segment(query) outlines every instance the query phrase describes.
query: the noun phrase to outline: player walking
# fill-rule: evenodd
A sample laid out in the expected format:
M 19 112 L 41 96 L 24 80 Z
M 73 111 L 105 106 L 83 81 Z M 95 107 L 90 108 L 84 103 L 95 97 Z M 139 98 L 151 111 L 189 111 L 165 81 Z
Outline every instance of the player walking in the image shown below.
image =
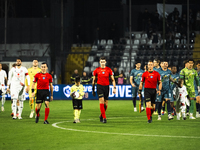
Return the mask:
M 100 106 L 100 108 L 101 114 L 99 118 L 100 118 L 100 122 L 106 123 L 107 121 L 105 112 L 107 109 L 108 105 L 109 87 L 109 77 L 111 77 L 112 83 L 114 88 L 113 91 L 114 95 L 116 92 L 116 87 L 115 80 L 113 75 L 113 71 L 108 67 L 106 65 L 106 61 L 105 57 L 101 57 L 100 60 L 100 67 L 96 68 L 93 72 L 93 80 L 92 84 L 93 88 L 93 96 L 95 96 L 95 83 L 97 78 L 98 78 L 97 83 L 97 92 L 99 100 Z
M 196 84 L 196 81 L 195 83 L 195 89 L 196 103 L 196 118 L 200 118 L 200 93 L 198 92 L 198 88 Z M 200 59 L 199 62 L 198 60 L 196 64 L 197 68 L 197 72 L 199 77 L 199 84 L 200 82 Z
M 140 84 L 138 93 L 140 98 L 141 94 L 141 93 L 143 85 L 145 82 L 144 89 L 144 97 L 146 104 L 146 114 L 148 119 L 148 123 L 151 123 L 152 121 L 152 115 L 155 110 L 155 104 L 156 94 L 160 95 L 161 94 L 162 84 L 161 80 L 160 75 L 158 72 L 153 70 L 153 61 L 149 60 L 148 63 L 148 71 L 147 71 L 142 74 L 142 78 Z M 159 84 L 159 88 L 157 92 L 156 90 L 157 84 Z
M 5 71 L 5 70 L 2 69 L 2 65 L 0 62 L 0 94 L 2 97 L 2 102 L 1 111 L 4 111 L 5 97 L 6 92 L 5 85 L 5 80 L 6 82 L 6 86 L 7 84 L 7 75 Z
M 32 88 L 32 97 L 36 96 L 35 95 L 35 83 L 37 83 L 37 89 L 36 110 L 35 108 L 36 113 L 36 117 L 35 122 L 38 123 L 39 119 L 39 112 L 41 108 L 41 104 L 42 104 L 44 100 L 45 104 L 45 113 L 44 124 L 49 124 L 49 122 L 47 121 L 49 114 L 50 109 L 49 108 L 49 102 L 53 100 L 53 92 L 52 77 L 48 72 L 47 74 L 47 70 L 48 68 L 47 63 L 43 62 L 41 65 L 41 72 L 36 74 L 33 81 Z M 49 86 L 50 84 L 51 98 L 50 95 L 49 90 Z
M 190 100 L 191 104 L 190 105 L 189 111 L 190 113 L 190 117 L 188 118 L 192 119 L 196 119 L 193 115 L 194 110 L 194 106 L 195 92 L 194 81 L 195 79 L 198 90 L 198 93 L 200 93 L 199 80 L 198 74 L 196 70 L 193 69 L 194 61 L 193 59 L 189 59 L 189 61 L 187 67 L 181 70 L 180 75 L 180 79 L 181 77 L 184 81 L 184 84 L 186 87 Z
M 41 70 L 38 66 L 38 60 L 33 60 L 33 64 L 32 62 L 33 66 L 32 67 L 28 69 L 28 73 L 30 77 L 30 82 L 31 80 L 30 84 L 30 87 L 32 87 L 32 82 L 34 78 L 35 74 L 39 73 Z M 34 101 L 36 94 L 33 98 L 32 95 L 32 91 L 30 88 L 29 93 L 29 105 L 31 109 L 31 112 L 29 117 L 32 118 L 33 118 L 34 114 Z M 36 90 L 36 86 L 37 86 L 36 84 L 34 89 Z M 37 91 L 34 92 L 37 93 Z M 26 84 L 27 86 L 27 81 Z
M 14 113 L 13 119 L 16 119 L 17 103 L 17 99 L 19 100 L 19 104 L 20 104 L 19 110 L 18 119 L 22 119 L 21 114 L 22 114 L 23 106 L 23 102 L 26 100 L 25 95 L 25 76 L 28 82 L 27 89 L 26 87 L 26 92 L 30 91 L 29 90 L 30 82 L 30 78 L 28 74 L 28 70 L 25 67 L 21 66 L 22 62 L 20 58 L 17 58 L 16 61 L 16 67 L 12 67 L 12 68 L 9 73 L 9 77 L 8 86 L 11 84 L 10 90 L 11 94 L 11 98 L 13 101 L 12 107 L 13 115 Z M 6 89 L 9 90 L 9 89 L 10 88 Z
M 137 112 L 136 103 L 137 91 L 138 93 L 139 86 L 141 79 L 141 77 L 144 72 L 141 68 L 141 64 L 140 62 L 136 62 L 135 64 L 136 68 L 132 70 L 131 69 L 130 78 L 130 82 L 132 86 L 132 92 L 133 102 L 134 108 L 134 112 Z M 143 105 L 143 98 L 141 101 L 141 108 L 142 112 L 144 110 Z

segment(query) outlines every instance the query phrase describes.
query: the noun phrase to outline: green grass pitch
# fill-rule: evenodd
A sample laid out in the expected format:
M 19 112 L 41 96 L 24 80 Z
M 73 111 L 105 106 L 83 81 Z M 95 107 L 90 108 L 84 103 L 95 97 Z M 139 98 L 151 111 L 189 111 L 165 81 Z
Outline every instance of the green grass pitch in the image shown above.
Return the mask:
M 24 104 L 24 108 L 22 116 L 23 120 L 13 120 L 10 115 L 11 111 L 10 105 L 10 101 L 6 101 L 5 106 L 5 111 L 0 113 L 0 150 L 63 150 L 104 150 L 102 149 L 111 150 L 128 150 L 132 149 L 141 150 L 154 150 L 158 149 L 165 150 L 174 149 L 195 150 L 200 147 L 200 119 L 192 120 L 176 120 L 176 116 L 174 120 L 168 121 L 166 113 L 163 117 L 161 121 L 157 121 L 157 115 L 153 115 L 153 121 L 150 125 L 147 122 L 146 112 L 138 113 L 133 111 L 132 101 L 124 100 L 110 100 L 106 114 L 107 116 L 107 123 L 105 124 L 101 123 L 98 118 L 100 113 L 99 106 L 99 102 L 96 100 L 91 100 L 83 101 L 83 108 L 80 119 L 81 123 L 77 124 L 73 124 L 73 116 L 72 101 L 67 101 L 56 100 L 50 103 L 50 114 L 48 120 L 50 124 L 43 124 L 44 118 L 44 103 L 40 112 L 40 119 L 38 124 L 35 123 L 35 119 L 30 119 L 29 117 L 30 109 L 27 100 Z

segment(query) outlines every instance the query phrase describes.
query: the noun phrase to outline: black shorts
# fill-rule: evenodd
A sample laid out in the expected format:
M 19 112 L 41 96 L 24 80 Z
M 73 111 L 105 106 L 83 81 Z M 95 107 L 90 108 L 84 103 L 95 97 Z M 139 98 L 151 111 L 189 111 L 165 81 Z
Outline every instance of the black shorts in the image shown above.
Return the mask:
M 82 99 L 80 100 L 76 99 L 72 99 L 73 107 L 75 109 L 83 109 L 82 103 Z
M 150 102 L 153 104 L 155 104 L 156 94 L 156 89 L 144 88 L 144 98 L 146 102 L 152 101 Z
M 50 94 L 49 90 L 45 89 L 46 90 L 37 90 L 37 94 L 36 103 L 43 103 L 43 101 L 50 101 Z
M 109 86 L 104 86 L 97 84 L 97 90 L 98 98 L 104 97 L 104 100 L 108 100 L 109 92 Z

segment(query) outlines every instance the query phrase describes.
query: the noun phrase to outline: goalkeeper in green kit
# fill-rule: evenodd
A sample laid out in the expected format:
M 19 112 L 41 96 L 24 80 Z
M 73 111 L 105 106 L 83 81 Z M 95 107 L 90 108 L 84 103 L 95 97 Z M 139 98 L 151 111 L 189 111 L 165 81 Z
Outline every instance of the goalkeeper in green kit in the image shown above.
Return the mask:
M 186 87 L 190 100 L 191 101 L 189 110 L 190 114 L 190 119 L 195 119 L 197 118 L 193 117 L 194 108 L 195 92 L 194 80 L 196 80 L 197 85 L 198 89 L 198 93 L 200 93 L 200 86 L 199 79 L 197 71 L 193 69 L 194 61 L 193 59 L 189 59 L 188 62 L 188 66 L 185 68 L 181 70 L 180 75 L 180 79 L 181 77 L 184 81 L 184 84 Z

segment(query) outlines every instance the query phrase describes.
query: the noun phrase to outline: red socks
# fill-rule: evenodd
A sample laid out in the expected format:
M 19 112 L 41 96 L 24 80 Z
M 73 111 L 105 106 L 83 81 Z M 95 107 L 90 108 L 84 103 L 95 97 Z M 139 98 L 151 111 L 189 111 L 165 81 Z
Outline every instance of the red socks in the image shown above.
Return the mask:
M 40 109 L 35 108 L 36 116 L 39 117 L 39 113 Z
M 106 112 L 107 109 L 107 105 L 104 104 L 104 108 Z
M 104 104 L 101 104 L 100 102 L 100 108 L 101 114 L 103 118 L 106 118 L 105 111 Z
M 151 117 L 152 115 L 155 110 L 155 108 L 152 108 L 151 111 Z
M 50 109 L 49 108 L 45 108 L 45 119 L 43 120 L 47 120 L 48 118 Z
M 147 108 L 146 106 L 146 114 L 149 121 L 151 118 L 150 119 L 151 115 L 151 108 Z

